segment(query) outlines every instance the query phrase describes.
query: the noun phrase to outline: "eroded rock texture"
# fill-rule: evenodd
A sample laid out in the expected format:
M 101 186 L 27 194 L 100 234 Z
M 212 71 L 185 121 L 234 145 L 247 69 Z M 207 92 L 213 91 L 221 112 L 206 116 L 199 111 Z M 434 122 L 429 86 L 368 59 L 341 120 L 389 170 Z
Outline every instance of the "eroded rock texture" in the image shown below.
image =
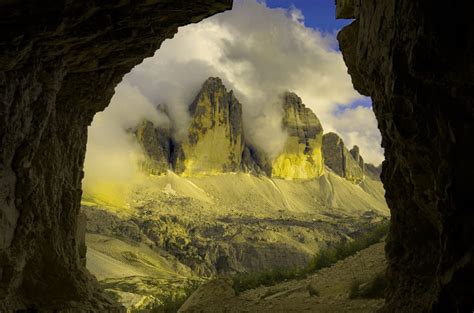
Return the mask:
M 357 145 L 350 152 L 346 147 L 342 139 L 335 133 L 329 132 L 331 133 L 324 134 L 322 142 L 322 151 L 324 158 L 324 163 L 338 175 L 354 183 L 360 183 L 364 178 L 364 170 L 365 166 L 362 158 L 359 154 Z
M 227 91 L 220 78 L 212 77 L 206 80 L 197 96 L 191 104 L 189 109 L 192 119 L 188 132 L 188 137 L 182 145 L 182 157 L 176 160 L 176 169 L 183 169 L 182 173 L 186 175 L 205 174 L 211 174 L 227 172 L 236 172 L 240 167 L 242 154 L 244 147 L 244 141 L 242 119 L 242 107 L 240 103 L 236 98 L 232 91 Z
M 157 127 L 150 121 L 144 120 L 138 126 L 135 132 L 138 141 L 141 145 L 147 158 L 141 162 L 141 167 L 146 171 L 152 174 L 157 175 L 163 174 L 172 169 L 172 162 L 174 142 L 171 136 L 169 127 Z
M 164 39 L 172 37 L 178 26 L 198 21 L 217 12 L 230 8 L 232 0 L 163 1 L 94 1 L 0 1 L 0 214 L 0 311 L 24 308 L 37 308 L 42 310 L 85 309 L 111 311 L 114 304 L 103 297 L 83 265 L 83 239 L 76 236 L 82 228 L 77 218 L 80 206 L 82 169 L 86 144 L 87 128 L 95 113 L 105 108 L 122 76 L 157 50 Z
M 382 179 L 386 189 L 386 196 L 392 215 L 392 224 L 386 250 L 389 263 L 388 276 L 390 285 L 384 312 L 472 312 L 474 305 L 474 241 L 474 193 L 473 186 L 474 168 L 469 151 L 472 147 L 474 132 L 474 25 L 472 21 L 473 1 L 389 0 L 358 0 L 352 13 L 356 20 L 340 32 L 338 38 L 355 87 L 360 93 L 372 97 L 374 109 L 382 135 L 386 159 L 383 166 Z
M 286 92 L 283 96 L 282 108 L 283 110 L 282 127 L 288 134 L 285 144 L 283 148 L 272 162 L 272 176 L 288 179 L 305 179 L 319 177 L 324 173 L 323 155 L 321 150 L 323 134 L 323 128 L 317 116 L 308 108 L 302 102 L 301 98 L 293 92 Z

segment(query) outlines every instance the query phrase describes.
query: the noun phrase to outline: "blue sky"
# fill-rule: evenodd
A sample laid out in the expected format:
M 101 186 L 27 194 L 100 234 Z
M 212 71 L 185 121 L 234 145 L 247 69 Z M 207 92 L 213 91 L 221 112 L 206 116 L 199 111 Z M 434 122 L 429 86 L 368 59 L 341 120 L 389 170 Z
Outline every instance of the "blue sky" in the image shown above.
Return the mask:
M 351 22 L 350 20 L 335 20 L 335 0 L 266 0 L 267 6 L 273 8 L 279 7 L 284 8 L 289 8 L 293 6 L 301 10 L 305 17 L 305 24 L 307 27 L 316 28 L 328 32 L 332 32 L 340 29 Z
M 338 30 L 352 22 L 349 20 L 336 20 L 336 7 L 335 0 L 266 0 L 265 2 L 269 8 L 288 8 L 295 7 L 301 10 L 305 18 L 304 21 L 305 26 L 318 29 L 322 31 L 331 33 Z M 349 107 L 341 107 L 341 111 L 348 108 L 352 109 L 360 105 L 367 107 L 372 106 L 372 101 L 368 98 L 363 98 L 351 103 Z
M 301 10 L 305 18 L 304 22 L 306 27 L 318 29 L 322 31 L 331 33 L 340 29 L 351 22 L 351 20 L 337 20 L 335 17 L 335 0 L 266 0 L 265 2 L 268 7 L 273 8 L 288 8 L 295 7 Z M 367 107 L 371 107 L 371 102 L 370 98 L 364 98 L 351 103 L 349 107 L 345 106 L 340 108 L 343 110 L 347 108 L 352 109 L 360 105 Z

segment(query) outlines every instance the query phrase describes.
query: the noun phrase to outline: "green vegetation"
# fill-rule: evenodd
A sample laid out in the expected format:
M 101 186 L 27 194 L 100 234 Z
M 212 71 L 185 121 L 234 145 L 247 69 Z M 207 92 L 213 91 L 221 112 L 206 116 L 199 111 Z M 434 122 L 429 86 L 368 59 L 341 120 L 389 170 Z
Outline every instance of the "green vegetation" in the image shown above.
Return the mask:
M 176 313 L 179 309 L 184 303 L 191 295 L 202 283 L 202 281 L 196 281 L 192 280 L 185 287 L 178 292 L 174 293 L 170 293 L 164 294 L 154 301 L 148 304 L 142 308 L 132 308 L 127 312 L 134 313 L 150 312 L 153 313 Z
M 371 299 L 379 299 L 384 298 L 385 294 L 386 284 L 387 284 L 384 272 L 377 274 L 372 281 L 365 283 L 359 280 L 356 280 L 352 283 L 349 297 L 352 299 L 356 298 Z
M 340 242 L 320 250 L 311 261 L 308 267 L 308 272 L 312 273 L 323 268 L 329 267 L 338 261 L 346 258 L 378 242 L 387 235 L 389 226 L 389 221 L 383 221 L 373 227 L 368 231 L 351 241 Z
M 323 268 L 328 267 L 334 264 L 338 261 L 346 258 L 380 241 L 388 232 L 389 222 L 386 220 L 376 225 L 369 230 L 353 240 L 344 242 L 336 243 L 320 250 L 314 257 L 306 268 L 286 269 L 272 269 L 265 271 L 254 273 L 240 273 L 232 277 L 234 290 L 238 293 L 247 290 L 256 288 L 260 286 L 271 286 L 286 280 L 304 278 L 309 274 L 311 274 Z
M 305 277 L 306 273 L 305 269 L 273 269 L 269 270 L 255 273 L 239 273 L 232 277 L 233 281 L 233 287 L 236 292 L 241 292 L 247 290 L 256 288 L 262 285 L 265 286 L 270 286 L 286 280 Z
M 161 298 L 162 303 L 158 306 L 151 309 L 150 312 L 155 313 L 176 313 L 178 310 L 191 295 L 201 284 L 201 282 L 194 281 L 183 289 L 183 293 L 176 295 L 169 295 L 162 299 Z

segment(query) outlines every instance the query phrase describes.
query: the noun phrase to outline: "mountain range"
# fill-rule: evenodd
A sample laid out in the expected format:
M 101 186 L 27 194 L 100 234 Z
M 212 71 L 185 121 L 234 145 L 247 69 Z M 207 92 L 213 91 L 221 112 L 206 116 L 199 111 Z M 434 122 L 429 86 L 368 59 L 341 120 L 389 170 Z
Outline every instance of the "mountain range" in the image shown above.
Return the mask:
M 247 142 L 242 115 L 242 105 L 232 91 L 228 91 L 220 78 L 212 77 L 207 79 L 189 108 L 191 119 L 187 138 L 180 142 L 171 137 L 173 124 L 167 127 L 156 127 L 149 121 L 145 120 L 136 128 L 136 135 L 147 157 L 143 165 L 144 169 L 153 174 L 163 174 L 170 170 L 182 176 L 210 175 L 234 172 L 240 172 L 286 179 L 310 179 L 322 176 L 326 166 L 339 175 L 355 183 L 361 182 L 366 175 L 379 180 L 380 167 L 365 163 L 356 145 L 349 151 L 340 137 L 334 133 L 324 134 L 322 125 L 316 115 L 302 103 L 301 99 L 295 93 L 287 92 L 281 96 L 282 104 L 282 127 L 288 135 L 284 146 L 276 156 L 266 155 L 261 149 Z

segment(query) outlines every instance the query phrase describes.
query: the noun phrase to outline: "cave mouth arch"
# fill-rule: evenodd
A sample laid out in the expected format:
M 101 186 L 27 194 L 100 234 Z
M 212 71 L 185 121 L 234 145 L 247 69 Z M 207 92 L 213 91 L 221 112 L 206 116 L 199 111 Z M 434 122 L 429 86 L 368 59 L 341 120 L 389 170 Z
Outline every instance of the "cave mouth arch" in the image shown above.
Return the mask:
M 311 100 L 319 100 L 317 103 L 323 103 L 326 99 L 331 98 L 337 99 L 338 101 L 332 100 L 331 107 L 336 107 L 336 103 L 343 100 L 341 94 L 350 94 L 346 96 L 346 102 L 350 95 L 352 97 L 352 93 L 354 93 L 340 54 L 337 54 L 337 59 L 331 58 L 335 53 L 334 49 L 323 41 L 318 39 L 323 37 L 322 35 L 313 31 L 314 34 L 305 29 L 304 33 L 314 36 L 319 46 L 311 45 L 310 48 L 295 49 L 295 59 L 312 59 L 314 63 L 302 62 L 302 65 L 296 65 L 290 62 L 291 69 L 281 63 L 285 62 L 288 56 L 285 54 L 283 59 L 279 56 L 284 54 L 280 52 L 284 48 L 278 45 L 279 42 L 291 42 L 287 37 L 291 35 L 280 35 L 289 27 L 291 33 L 298 30 L 301 26 L 299 23 L 287 25 L 288 17 L 279 24 L 275 22 L 276 17 L 280 19 L 283 14 L 273 13 L 276 17 L 268 16 L 273 19 L 268 24 L 271 24 L 268 27 L 276 28 L 279 27 L 277 33 L 281 34 L 274 40 L 277 42 L 267 41 L 265 55 L 275 55 L 276 57 L 270 60 L 260 61 L 261 56 L 259 47 L 252 47 L 257 44 L 249 44 L 248 40 L 244 46 L 248 49 L 240 53 L 250 59 L 247 63 L 255 64 L 255 59 L 263 65 L 254 65 L 257 68 L 258 73 L 251 71 L 247 68 L 248 73 L 242 73 L 236 82 L 235 80 L 229 82 L 229 79 L 215 79 L 207 76 L 218 76 L 221 78 L 230 76 L 228 73 L 233 74 L 232 70 L 228 70 L 228 72 L 221 71 L 219 67 L 223 67 L 222 64 L 217 63 L 211 71 L 206 68 L 211 66 L 203 66 L 213 61 L 206 58 L 209 53 L 212 57 L 211 59 L 217 58 L 214 55 L 219 55 L 222 60 L 225 56 L 226 59 L 221 62 L 228 68 L 231 66 L 238 67 L 242 62 L 239 57 L 235 54 L 238 47 L 227 46 L 224 52 L 222 48 L 213 42 L 217 41 L 219 44 L 222 36 L 221 33 L 228 34 L 217 27 L 216 22 L 208 20 L 182 28 L 179 31 L 170 41 L 165 41 L 152 58 L 149 58 L 137 66 L 128 74 L 124 78 L 119 86 L 116 87 L 114 97 L 112 98 L 111 103 L 105 111 L 97 114 L 96 118 L 102 122 L 106 121 L 108 113 L 109 116 L 117 117 L 119 113 L 124 115 L 125 122 L 133 121 L 124 127 L 123 135 L 130 137 L 130 132 L 125 131 L 127 129 L 137 129 L 132 131 L 149 154 L 148 156 L 152 158 L 145 163 L 154 165 L 152 174 L 159 176 L 168 170 L 172 169 L 177 174 L 179 166 L 174 165 L 172 156 L 178 154 L 170 147 L 170 143 L 175 142 L 173 137 L 168 138 L 168 133 L 172 132 L 167 128 L 167 126 L 159 123 L 167 123 L 170 116 L 166 114 L 165 118 L 156 117 L 157 121 L 154 129 L 146 123 L 146 126 L 142 125 L 138 117 L 136 119 L 131 115 L 136 114 L 137 116 L 140 114 L 149 120 L 156 118 L 151 114 L 154 111 L 162 111 L 157 109 L 153 106 L 159 103 L 167 104 L 171 97 L 165 98 L 163 101 L 159 94 L 162 93 L 169 94 L 173 96 L 176 94 L 190 94 L 187 99 L 182 100 L 186 104 L 193 102 L 193 98 L 200 93 L 199 89 L 203 83 L 212 85 L 212 88 L 206 89 L 206 92 L 214 89 L 222 89 L 218 81 L 221 81 L 224 86 L 224 93 L 231 89 L 239 102 L 242 101 L 242 109 L 248 104 L 243 101 L 259 102 L 251 99 L 252 94 L 258 94 L 258 92 L 247 93 L 242 96 L 242 92 L 238 90 L 242 88 L 238 83 L 242 81 L 246 82 L 243 87 L 247 87 L 251 81 L 250 85 L 254 85 L 261 90 L 265 87 L 265 99 L 271 99 L 272 94 L 278 92 L 280 85 L 287 84 L 293 87 L 303 85 L 306 89 L 302 88 L 303 93 L 312 96 L 312 91 L 315 89 L 314 94 L 317 96 L 319 88 L 316 88 L 315 86 L 305 87 L 306 81 L 311 79 L 308 75 L 304 75 L 305 72 L 310 72 L 308 68 L 310 66 L 316 69 L 311 73 L 313 77 L 325 77 L 325 86 L 334 86 L 326 92 L 327 95 L 320 96 L 320 99 L 306 96 L 311 100 L 303 100 L 307 107 L 313 110 L 318 109 L 318 105 L 313 104 L 313 107 L 309 107 Z M 120 172 L 125 171 L 131 167 L 129 164 L 118 167 L 115 165 L 116 157 L 115 154 L 128 155 L 126 148 L 128 147 L 127 143 L 123 143 L 123 140 L 119 140 L 112 136 L 107 137 L 103 135 L 111 131 L 98 126 L 96 119 L 89 130 L 88 147 L 87 147 L 84 172 L 86 173 L 83 181 L 83 196 L 89 204 L 83 206 L 91 207 L 95 199 L 100 199 L 101 194 L 95 193 L 95 196 L 90 196 L 94 194 L 94 184 L 88 185 L 88 182 L 92 181 L 90 175 L 92 172 L 94 176 L 106 177 L 109 173 L 124 174 Z M 189 261 L 190 257 L 183 257 L 183 254 L 173 253 L 183 264 L 191 266 L 201 271 L 203 267 L 207 270 L 214 271 L 214 268 L 220 275 L 227 270 L 228 273 L 232 268 L 242 272 L 242 268 L 251 268 L 253 271 L 261 271 L 264 266 L 261 263 L 275 266 L 302 267 L 301 263 L 309 257 L 309 253 L 303 253 L 295 248 L 298 245 L 284 236 L 283 230 L 280 230 L 280 236 L 285 237 L 277 243 L 283 245 L 286 239 L 293 244 L 286 249 L 287 251 L 294 251 L 293 254 L 286 257 L 286 262 L 281 261 L 282 265 L 279 265 L 279 262 L 273 261 L 276 264 L 264 259 L 269 257 L 264 255 L 260 258 L 261 260 L 253 260 L 258 257 L 253 257 L 252 254 L 244 249 L 243 247 L 233 242 L 228 243 L 230 247 L 227 255 L 224 257 L 233 260 L 228 262 L 223 261 L 223 256 L 216 256 L 216 260 L 214 260 L 214 254 L 225 252 L 218 252 L 227 248 L 218 241 L 220 238 L 214 241 L 219 242 L 219 245 L 214 249 L 214 247 L 207 247 L 207 244 L 198 245 L 199 242 L 193 246 L 201 247 L 201 250 L 209 251 L 209 256 L 206 254 L 206 256 L 200 254 L 199 257 L 205 258 L 207 256 L 211 260 L 197 265 L 196 262 Z M 363 174 L 363 168 L 365 164 L 361 157 L 357 147 L 350 155 L 349 150 L 353 145 L 348 145 L 350 142 L 344 138 L 344 144 L 342 144 L 341 153 L 338 154 L 343 158 L 354 159 L 358 164 L 352 168 L 353 164 L 345 168 L 345 165 L 341 163 L 337 170 L 339 170 L 336 177 L 344 176 L 348 183 L 349 179 L 359 179 L 359 175 Z M 91 223 L 90 229 L 104 229 L 101 232 L 93 231 L 93 236 L 89 232 L 88 237 L 89 256 L 95 256 L 102 252 L 98 240 L 99 235 L 109 235 L 105 230 L 106 228 L 95 221 L 99 218 L 108 222 L 107 216 L 96 213 L 93 208 L 84 209 Z M 137 221 L 143 217 L 134 216 L 134 221 L 130 221 L 129 225 L 123 225 L 115 228 L 127 229 L 127 234 L 132 234 L 134 239 L 138 237 L 134 232 L 128 233 L 132 227 L 139 228 L 140 231 L 145 233 L 147 238 L 152 238 L 152 241 L 157 249 L 163 248 L 162 245 L 166 245 L 160 238 L 169 236 L 164 229 L 159 236 L 154 234 L 154 230 L 149 226 Z M 253 76 L 261 78 L 259 80 L 265 79 L 270 80 L 272 77 L 258 74 L 272 67 L 278 68 L 279 72 L 292 71 L 292 73 L 301 73 L 300 78 L 295 82 L 288 78 L 284 83 L 280 82 L 278 86 L 274 83 L 256 82 Z M 174 193 L 176 189 L 179 195 L 188 195 L 182 189 L 178 178 L 174 178 L 172 181 L 161 184 L 161 180 L 165 179 L 156 177 L 153 182 L 157 184 L 156 190 L 165 190 L 166 194 Z M 226 38 L 227 41 L 241 43 L 244 39 L 242 37 L 251 37 L 261 38 L 250 32 L 262 33 L 266 37 L 267 29 L 263 27 L 261 22 L 258 30 L 249 30 L 248 28 L 238 30 L 232 28 L 228 32 L 235 34 L 237 31 L 241 32 L 233 38 Z M 314 194 L 318 194 L 318 209 L 325 210 L 323 207 L 333 207 L 333 200 L 328 200 L 334 198 L 330 195 L 322 196 L 323 192 L 320 192 L 321 189 L 317 189 L 311 185 L 311 187 L 308 187 L 308 194 L 312 189 Z M 255 12 L 254 14 L 256 17 L 249 17 L 249 10 L 254 11 L 260 8 L 252 7 L 246 10 L 242 9 L 236 13 L 234 8 L 233 12 L 224 13 L 225 14 L 234 14 L 233 19 L 235 20 L 238 17 L 241 19 L 245 16 L 245 20 L 253 20 L 259 18 L 269 10 L 267 7 L 264 12 Z M 104 156 L 104 164 L 92 166 L 89 160 L 92 154 L 93 148 L 98 148 L 91 145 L 98 138 L 100 140 L 95 144 L 100 148 L 97 153 Z M 377 208 L 372 212 L 373 204 L 364 202 L 364 208 L 357 207 L 357 205 L 352 205 L 353 210 L 359 212 L 360 209 L 360 214 L 367 213 L 365 216 L 368 217 L 373 214 L 377 215 Z M 294 211 L 293 205 L 295 208 L 300 208 L 293 203 L 297 202 L 289 193 L 284 195 L 286 196 L 285 200 L 289 200 L 281 203 L 286 211 Z M 102 280 L 105 279 L 97 269 L 96 262 L 89 257 L 87 264 L 93 274 L 96 274 Z M 283 221 L 283 217 L 280 217 L 284 213 L 275 212 L 273 215 L 266 213 L 269 218 L 279 219 L 280 223 L 286 223 L 289 225 L 292 223 L 300 222 L 299 218 L 298 221 L 293 221 L 293 217 L 290 221 Z M 317 251 L 316 244 L 313 240 L 306 238 L 304 234 L 296 234 L 302 236 L 302 240 L 307 240 L 308 250 Z M 202 190 L 207 190 L 208 185 L 194 177 L 188 179 Z M 363 112 L 372 115 L 373 129 L 377 132 L 374 114 L 371 108 L 363 107 Z M 209 52 L 200 59 L 197 56 L 202 56 L 202 51 L 199 49 L 201 46 L 214 48 L 217 52 Z M 315 136 L 310 133 L 319 132 L 319 125 L 314 124 L 312 129 L 305 129 L 304 131 L 308 136 Z M 301 222 L 299 227 L 312 220 L 316 221 L 322 218 L 328 218 L 327 216 L 312 216 Z M 249 223 L 258 218 L 247 212 L 243 204 L 241 208 L 235 208 L 242 211 L 241 213 L 249 215 Z M 330 120 L 327 122 L 321 119 L 321 123 L 318 121 L 323 126 L 323 129 L 329 128 L 329 121 L 332 122 L 332 125 L 338 125 L 339 119 L 335 121 Z M 324 68 L 332 70 L 328 73 L 328 70 L 317 69 L 322 66 L 318 66 L 322 63 L 319 60 L 324 57 L 324 62 L 334 64 L 334 66 L 325 65 Z M 356 123 L 357 116 L 351 116 L 352 118 L 345 116 L 343 122 L 350 120 L 357 125 L 364 124 L 364 121 Z M 244 133 L 243 137 L 247 137 L 247 130 L 244 127 L 243 132 L 238 125 L 242 123 L 237 123 L 233 129 L 240 129 L 236 131 L 237 134 Z M 248 120 L 245 120 L 245 115 L 240 118 L 236 115 L 230 118 L 228 122 L 242 120 L 245 125 Z M 307 141 L 304 151 L 301 152 L 310 154 L 306 151 L 313 151 L 314 144 Z M 344 230 L 344 233 L 359 233 L 360 230 L 348 225 L 347 230 Z M 297 105 L 300 100 L 297 96 L 288 96 L 292 105 Z M 326 237 L 331 239 L 330 241 L 338 241 L 332 237 L 335 235 L 325 232 L 319 235 L 321 238 Z M 162 215 L 165 217 L 165 214 L 176 214 L 167 208 L 160 208 L 159 211 L 163 212 Z M 273 252 L 276 255 L 278 252 L 285 253 L 285 251 L 279 246 L 276 243 Z M 244 185 L 250 183 L 246 181 L 237 181 L 232 185 Z M 359 203 L 361 195 L 358 195 L 352 199 L 352 203 Z M 222 25 L 226 20 L 220 15 L 217 25 Z M 173 84 L 178 85 L 180 88 L 177 93 L 172 91 Z M 300 198 L 297 201 L 307 203 L 306 198 L 302 193 Z M 260 229 L 262 240 L 266 239 L 265 236 L 271 236 Z M 334 187 L 325 188 L 327 186 L 333 186 L 331 182 L 328 185 L 323 185 L 321 188 L 325 188 L 324 190 L 333 190 Z M 258 130 L 263 133 L 267 125 L 261 125 L 260 123 Z M 223 194 L 219 189 L 216 193 L 211 195 L 217 198 Z M 187 47 L 188 49 L 184 53 L 175 47 Z M 346 111 L 338 112 L 337 119 L 345 112 L 353 110 L 348 108 Z M 174 238 L 168 238 L 167 241 L 170 245 L 174 244 Z M 96 187 L 100 191 L 99 193 L 105 194 L 105 188 Z M 255 195 L 249 192 L 243 198 L 250 198 Z M 265 185 L 258 187 L 267 192 L 268 186 Z M 201 231 L 198 227 L 192 227 L 206 234 L 213 230 Z M 239 60 L 240 62 L 236 64 L 232 63 L 232 57 Z M 163 112 L 170 112 L 172 108 L 166 106 Z M 296 42 L 294 45 L 304 46 L 305 42 Z M 207 212 L 211 209 L 206 206 L 205 209 L 201 208 L 200 211 Z M 225 56 L 225 52 L 233 51 L 232 56 Z M 369 201 L 376 201 L 376 197 L 368 196 Z M 218 217 L 209 217 L 207 221 L 209 223 Z M 278 201 L 274 200 L 268 206 L 272 208 L 276 205 L 273 203 Z M 277 182 L 279 189 L 280 185 L 286 186 L 285 182 Z M 188 247 L 180 247 L 180 251 L 187 251 Z M 108 247 L 113 245 L 113 240 L 107 242 Z M 246 259 L 245 262 L 236 260 L 238 257 Z M 238 219 L 231 215 L 231 213 L 227 213 L 235 219 L 236 224 L 239 223 Z M 236 188 L 235 192 L 242 195 L 242 191 Z M 354 171 L 354 177 L 345 174 Z M 332 212 L 326 212 L 335 217 L 335 209 Z M 237 151 L 235 155 L 242 155 L 243 151 Z M 181 104 L 172 102 L 170 105 L 179 106 Z M 213 228 L 219 229 L 219 227 L 223 227 L 220 223 Z M 197 234 L 193 236 L 191 241 L 196 241 Z M 193 60 L 188 54 L 197 55 Z M 115 193 L 120 195 L 124 194 L 123 190 Z M 200 37 L 203 32 L 208 39 Z M 181 80 L 188 84 L 184 84 L 184 87 L 181 87 Z M 267 197 L 268 195 L 262 191 L 262 197 Z M 337 135 L 335 138 L 336 141 L 342 141 Z M 114 165 L 110 171 L 107 170 L 108 166 Z M 379 192 L 383 202 L 383 191 Z M 109 290 L 113 289 L 110 282 L 108 285 Z M 147 220 L 152 218 L 151 215 L 147 215 Z M 192 80 L 190 76 L 199 76 Z M 265 244 L 268 246 L 268 251 L 271 247 L 269 243 Z M 279 199 L 279 195 L 274 195 L 274 198 Z M 227 104 L 223 103 L 222 108 L 225 108 Z M 279 122 L 277 125 L 280 129 L 282 127 Z M 236 159 L 235 163 L 238 163 L 242 161 Z M 118 202 L 114 204 L 118 206 L 122 205 Z M 256 263 L 253 267 L 250 267 L 251 263 Z M 282 120 L 282 116 L 277 116 L 278 119 Z M 365 228 L 365 225 L 361 225 L 360 229 Z M 338 160 L 337 158 L 334 163 L 335 167 Z M 136 188 L 142 191 L 146 188 Z M 341 214 L 346 214 L 342 208 Z M 90 133 L 93 128 L 97 131 Z M 168 168 L 168 164 L 172 164 L 171 168 Z M 289 187 L 283 189 L 294 190 Z M 113 192 L 107 193 L 107 198 L 109 198 L 108 194 L 112 194 Z M 319 83 L 315 80 L 314 86 Z M 341 207 L 346 207 L 346 205 L 340 204 Z M 227 212 L 222 208 L 219 211 Z M 148 144 L 153 141 L 155 145 Z M 155 200 L 161 198 L 157 195 Z M 274 227 L 270 222 L 268 226 Z M 213 264 L 208 264 L 214 262 L 217 264 L 214 266 Z M 256 187 L 258 182 L 253 182 Z M 255 55 L 255 57 L 248 57 L 250 55 Z M 171 144 L 172 146 L 179 146 L 176 144 Z M 110 199 L 103 199 L 104 201 L 109 201 Z M 236 198 L 235 203 L 240 202 Z M 198 221 L 200 217 L 194 217 Z M 263 218 L 260 218 L 262 222 L 265 222 Z M 166 250 L 174 250 L 167 247 Z M 235 172 L 241 173 L 240 169 Z M 184 111 L 190 110 L 186 107 Z M 354 140 L 356 144 L 360 141 Z M 235 25 L 226 26 L 229 28 Z M 222 152 L 227 148 L 223 147 Z M 192 95 L 189 90 L 193 90 Z M 263 107 L 261 103 L 256 103 Z M 268 107 L 268 112 L 272 107 Z M 229 109 L 229 114 L 233 112 Z M 133 176 L 128 179 L 133 180 Z M 226 183 L 224 179 L 221 183 Z M 243 203 L 246 199 L 241 199 Z M 192 207 L 191 203 L 187 206 Z M 271 49 L 280 49 L 276 51 Z M 105 141 L 99 138 L 105 138 Z M 115 200 L 121 197 L 117 196 Z M 219 264 L 228 264 L 220 266 Z M 118 179 L 123 180 L 120 176 Z M 241 255 L 236 256 L 239 252 Z M 227 19 L 231 19 L 230 15 Z M 239 27 L 240 23 L 236 23 Z M 222 26 L 224 30 L 228 30 Z M 320 55 L 324 53 L 322 58 Z M 194 85 L 198 85 L 197 89 Z M 270 89 L 267 85 L 271 85 Z M 267 139 L 272 137 L 264 137 Z M 165 158 L 166 162 L 162 162 Z M 191 195 L 190 198 L 195 199 Z M 230 222 L 223 226 L 227 226 Z M 133 108 L 130 104 L 133 103 Z M 161 133 L 158 136 L 157 132 Z M 246 147 L 248 142 L 245 142 Z M 176 208 L 177 212 L 180 209 Z M 316 120 L 319 112 L 315 118 Z M 235 138 L 237 142 L 239 139 Z M 342 220 L 340 225 L 342 227 Z M 359 221 L 353 223 L 360 223 Z M 384 203 L 383 207 L 386 208 Z M 127 209 L 122 210 L 125 212 Z M 282 90 L 282 94 L 285 89 Z M 351 92 L 348 92 L 348 88 Z M 300 93 L 298 90 L 296 93 Z M 201 132 L 199 135 L 203 135 Z M 300 138 L 302 141 L 304 138 Z M 319 154 L 322 154 L 320 150 Z M 359 169 L 359 173 L 356 170 Z M 360 218 L 362 220 L 366 218 Z M 271 254 L 269 251 L 267 254 Z M 262 7 L 260 10 L 263 11 Z M 118 152 L 116 149 L 119 148 Z

